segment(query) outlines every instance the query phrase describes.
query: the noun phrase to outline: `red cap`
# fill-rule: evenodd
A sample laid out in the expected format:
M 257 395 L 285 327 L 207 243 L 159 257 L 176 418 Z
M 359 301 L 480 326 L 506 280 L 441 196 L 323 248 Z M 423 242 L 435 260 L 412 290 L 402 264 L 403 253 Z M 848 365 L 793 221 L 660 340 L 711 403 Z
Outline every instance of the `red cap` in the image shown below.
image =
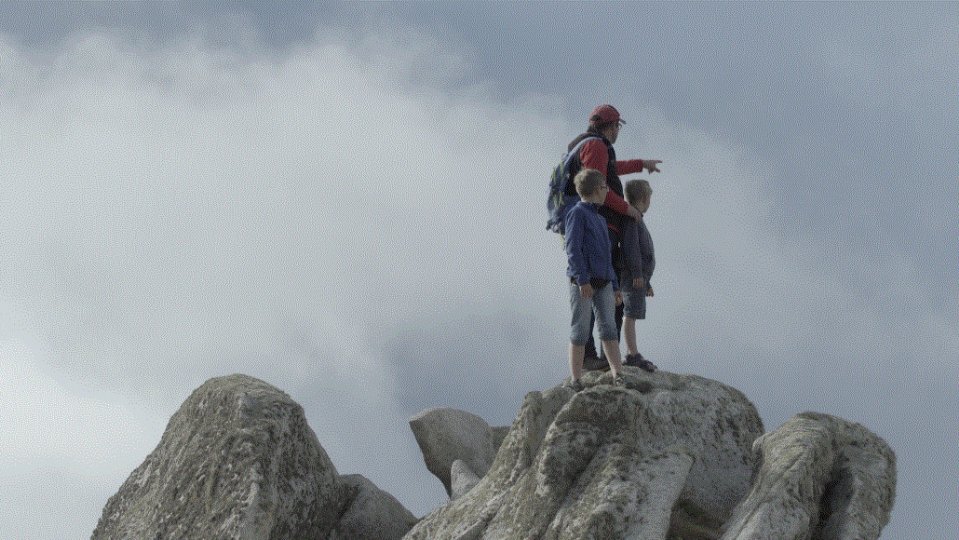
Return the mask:
M 592 125 L 599 125 L 617 122 L 624 124 L 627 123 L 619 117 L 620 115 L 617 109 L 611 105 L 607 104 L 603 104 L 594 108 L 589 117 L 589 123 Z

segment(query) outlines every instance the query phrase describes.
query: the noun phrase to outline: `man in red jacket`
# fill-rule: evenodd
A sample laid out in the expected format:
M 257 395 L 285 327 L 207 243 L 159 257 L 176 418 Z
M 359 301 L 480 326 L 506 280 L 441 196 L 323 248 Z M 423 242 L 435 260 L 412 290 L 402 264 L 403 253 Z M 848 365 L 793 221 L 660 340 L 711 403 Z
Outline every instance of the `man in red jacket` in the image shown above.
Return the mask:
M 641 219 L 641 214 L 626 202 L 619 174 L 641 173 L 644 169 L 650 173 L 660 172 L 658 165 L 663 161 L 652 159 L 617 160 L 613 145 L 617 139 L 620 129 L 625 123 L 616 108 L 608 104 L 598 105 L 591 113 L 587 131 L 575 138 L 568 146 L 569 151 L 584 139 L 590 139 L 581 148 L 577 159 L 579 168 L 574 163 L 569 174 L 574 175 L 582 168 L 596 169 L 605 175 L 609 190 L 600 212 L 606 221 L 610 238 L 614 265 L 621 265 L 620 241 L 627 219 Z M 586 346 L 586 360 L 585 365 L 587 369 L 608 369 L 608 365 L 597 358 L 595 343 L 591 334 Z M 619 305 L 616 312 L 617 332 L 622 327 L 623 306 Z

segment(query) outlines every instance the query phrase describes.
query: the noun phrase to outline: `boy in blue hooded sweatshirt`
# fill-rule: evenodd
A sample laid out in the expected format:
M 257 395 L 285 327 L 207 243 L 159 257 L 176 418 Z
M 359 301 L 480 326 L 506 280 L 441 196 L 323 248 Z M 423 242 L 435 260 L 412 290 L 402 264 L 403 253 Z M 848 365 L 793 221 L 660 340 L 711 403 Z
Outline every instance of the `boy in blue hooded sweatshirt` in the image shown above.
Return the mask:
M 583 169 L 574 177 L 574 183 L 581 200 L 567 213 L 564 239 L 568 262 L 567 276 L 570 280 L 570 301 L 572 314 L 569 356 L 571 376 L 566 385 L 576 391 L 583 389 L 580 380 L 582 375 L 585 346 L 591 330 L 591 313 L 595 315 L 604 352 L 610 365 L 614 384 L 620 385 L 624 384 L 621 374 L 622 368 L 615 317 L 616 305 L 622 301 L 617 278 L 612 262 L 610 242 L 605 219 L 597 212 L 607 196 L 608 188 L 604 174 L 594 169 Z

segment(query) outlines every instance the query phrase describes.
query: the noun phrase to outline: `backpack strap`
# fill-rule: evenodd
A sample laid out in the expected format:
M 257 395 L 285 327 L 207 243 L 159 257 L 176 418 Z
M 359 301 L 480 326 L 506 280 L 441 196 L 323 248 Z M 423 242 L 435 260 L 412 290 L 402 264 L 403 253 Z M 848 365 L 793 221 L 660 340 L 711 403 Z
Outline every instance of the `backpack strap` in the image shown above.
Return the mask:
M 574 148 L 569 151 L 564 159 L 564 169 L 568 168 L 569 165 L 572 160 L 579 152 L 584 145 L 588 142 L 592 140 L 600 140 L 600 137 L 590 136 L 592 137 L 587 137 L 581 140 Z

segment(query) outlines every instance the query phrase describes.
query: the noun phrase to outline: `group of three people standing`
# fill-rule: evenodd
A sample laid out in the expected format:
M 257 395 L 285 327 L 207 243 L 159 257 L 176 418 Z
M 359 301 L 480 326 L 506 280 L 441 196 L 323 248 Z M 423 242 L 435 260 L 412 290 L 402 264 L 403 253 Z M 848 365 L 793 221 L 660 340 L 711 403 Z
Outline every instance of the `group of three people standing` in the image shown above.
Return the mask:
M 651 238 L 642 218 L 650 203 L 651 189 L 646 180 L 632 180 L 625 191 L 619 175 L 642 172 L 658 172 L 661 160 L 645 159 L 617 160 L 613 145 L 625 123 L 615 106 L 604 104 L 594 108 L 589 117 L 588 129 L 570 142 L 568 151 L 572 152 L 582 142 L 578 155 L 573 157 L 570 173 L 576 180 L 567 184 L 567 195 L 579 195 L 581 200 L 567 215 L 564 241 L 569 264 L 566 272 L 570 280 L 570 297 L 572 316 L 569 356 L 571 373 L 570 384 L 575 390 L 582 389 L 579 380 L 584 364 L 587 369 L 612 369 L 614 381 L 621 384 L 620 367 L 619 336 L 625 320 L 628 353 L 625 364 L 655 372 L 656 366 L 640 354 L 636 347 L 635 320 L 645 318 L 645 297 L 654 295 L 649 280 L 655 263 Z M 603 342 L 605 359 L 598 355 L 592 333 L 594 322 L 599 322 L 600 338 Z

